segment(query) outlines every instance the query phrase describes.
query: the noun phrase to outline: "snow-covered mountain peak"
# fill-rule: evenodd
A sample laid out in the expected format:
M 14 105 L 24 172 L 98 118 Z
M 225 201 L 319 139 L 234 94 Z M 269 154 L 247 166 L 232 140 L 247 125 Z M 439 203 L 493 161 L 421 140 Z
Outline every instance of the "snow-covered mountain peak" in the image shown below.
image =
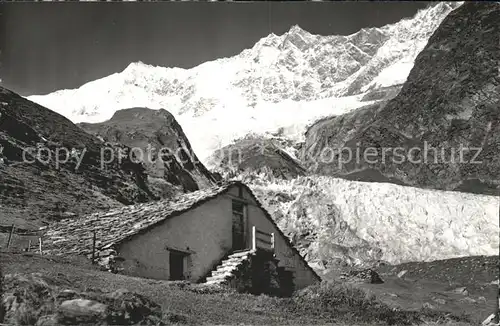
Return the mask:
M 294 25 L 288 32 L 283 35 L 283 42 L 280 48 L 285 50 L 292 46 L 293 46 L 301 51 L 305 51 L 310 48 L 317 44 L 317 41 L 321 38 L 308 32 L 302 29 L 298 25 Z M 325 39 L 324 35 L 322 38 Z
M 307 33 L 308 35 L 308 32 L 301 28 L 298 24 L 295 24 L 291 26 L 288 32 L 288 34 L 302 34 Z
M 153 67 L 154 66 L 146 64 L 141 61 L 136 61 L 138 62 L 133 62 L 128 65 L 123 71 L 124 72 L 133 71 L 141 69 L 149 69 Z
M 293 40 L 300 39 L 306 42 L 311 42 L 317 39 L 317 35 L 314 35 L 303 29 L 298 25 L 292 25 L 288 31 L 280 35 L 278 35 L 272 32 L 268 35 L 262 38 L 250 49 L 244 50 L 242 53 L 243 56 L 249 52 L 257 52 L 263 47 L 273 47 L 278 50 L 282 50 L 286 47 L 287 43 L 293 43 Z
M 438 3 L 420 11 L 412 18 L 379 28 L 367 28 L 347 36 L 328 36 L 314 35 L 295 25 L 282 35 L 271 34 L 261 39 L 252 47 L 232 57 L 206 62 L 190 69 L 154 67 L 141 62 L 132 63 L 121 72 L 90 82 L 75 90 L 64 90 L 41 96 L 30 96 L 29 99 L 64 115 L 75 122 L 99 122 L 109 119 L 116 110 L 132 107 L 164 108 L 173 113 L 183 126 L 197 153 L 211 153 L 215 143 L 224 145 L 249 132 L 272 132 L 279 128 L 292 131 L 292 136 L 300 138 L 307 124 L 325 115 L 340 114 L 366 104 L 355 100 L 365 92 L 380 87 L 402 84 L 413 66 L 413 61 L 444 17 L 458 5 Z M 230 129 L 227 125 L 228 121 L 239 126 Z

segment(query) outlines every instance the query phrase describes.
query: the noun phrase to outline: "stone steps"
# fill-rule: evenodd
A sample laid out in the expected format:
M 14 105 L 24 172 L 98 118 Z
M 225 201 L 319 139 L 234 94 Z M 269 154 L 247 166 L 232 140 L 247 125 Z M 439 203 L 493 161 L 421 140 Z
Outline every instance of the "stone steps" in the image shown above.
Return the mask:
M 213 272 L 212 270 L 211 276 L 207 277 L 205 284 L 210 285 L 224 285 L 229 280 L 235 276 L 234 272 L 238 270 L 238 267 L 252 255 L 254 251 L 248 250 L 250 251 L 245 251 L 234 253 L 228 256 L 228 258 L 221 263 Z
M 238 265 L 228 266 L 222 266 L 213 271 L 212 270 L 212 275 L 214 275 L 214 273 L 229 272 L 231 272 L 237 269 L 239 265 L 238 263 Z
M 247 250 L 249 251 L 243 251 L 235 253 L 232 254 L 227 257 L 230 258 L 236 258 L 244 256 L 247 256 L 254 253 L 253 252 L 252 250 Z
M 236 266 L 240 264 L 242 260 L 242 259 L 238 260 L 233 260 L 229 261 L 225 261 L 219 266 Z

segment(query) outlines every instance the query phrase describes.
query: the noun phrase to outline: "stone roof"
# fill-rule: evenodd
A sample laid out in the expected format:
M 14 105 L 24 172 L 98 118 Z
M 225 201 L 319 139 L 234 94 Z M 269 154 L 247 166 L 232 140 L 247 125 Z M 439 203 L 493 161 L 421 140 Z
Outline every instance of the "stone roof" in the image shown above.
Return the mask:
M 167 219 L 178 215 L 196 206 L 225 192 L 232 186 L 241 182 L 234 181 L 220 185 L 180 195 L 170 200 L 163 200 L 127 206 L 106 211 L 101 211 L 76 219 L 65 219 L 41 229 L 44 231 L 43 249 L 45 253 L 56 255 L 85 255 L 90 258 L 92 254 L 93 232 L 96 231 L 96 255 L 101 265 L 109 265 L 106 257 L 113 254 L 116 245 L 130 238 Z
M 55 255 L 85 255 L 90 259 L 92 255 L 93 232 L 96 231 L 96 260 L 98 264 L 111 271 L 115 271 L 113 262 L 117 255 L 116 246 L 136 235 L 144 232 L 165 220 L 174 217 L 224 193 L 233 186 L 242 185 L 259 205 L 268 219 L 275 227 L 290 247 L 303 261 L 308 269 L 320 280 L 321 279 L 293 245 L 288 237 L 283 233 L 267 211 L 253 193 L 250 188 L 240 181 L 231 181 L 224 184 L 180 195 L 170 200 L 164 200 L 127 206 L 106 211 L 97 212 L 78 219 L 66 219 L 41 229 L 45 232 L 43 238 L 43 253 Z

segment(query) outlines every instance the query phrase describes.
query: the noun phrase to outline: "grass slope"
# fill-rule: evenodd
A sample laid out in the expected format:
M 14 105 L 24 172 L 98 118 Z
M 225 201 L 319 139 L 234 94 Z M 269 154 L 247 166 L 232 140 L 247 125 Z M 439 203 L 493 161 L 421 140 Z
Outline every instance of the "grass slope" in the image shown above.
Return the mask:
M 310 324 L 329 325 L 387 325 L 396 323 L 409 325 L 469 325 L 468 323 L 456 321 L 435 322 L 441 318 L 439 313 L 419 311 L 407 312 L 392 309 L 372 298 L 367 298 L 364 292 L 351 288 L 332 284 L 313 287 L 290 299 L 276 298 L 226 292 L 201 294 L 198 286 L 189 286 L 174 282 L 138 278 L 102 272 L 84 260 L 71 259 L 30 254 L 0 253 L 0 257 L 5 274 L 14 273 L 40 273 L 54 282 L 61 284 L 61 289 L 71 284 L 72 289 L 82 291 L 97 289 L 105 291 L 113 291 L 125 288 L 136 293 L 146 296 L 161 305 L 167 323 L 172 323 L 171 316 L 177 316 L 175 320 L 190 324 L 285 325 Z M 420 319 L 434 320 L 434 322 L 413 322 Z

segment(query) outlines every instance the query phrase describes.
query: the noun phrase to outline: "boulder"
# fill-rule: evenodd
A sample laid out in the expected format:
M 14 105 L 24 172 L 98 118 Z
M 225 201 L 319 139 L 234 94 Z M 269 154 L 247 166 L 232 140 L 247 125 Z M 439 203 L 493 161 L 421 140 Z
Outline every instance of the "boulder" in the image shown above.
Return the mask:
M 353 270 L 341 274 L 341 279 L 347 280 L 346 279 L 352 280 L 353 279 L 357 279 L 373 284 L 380 284 L 384 283 L 384 282 L 377 272 L 371 269 L 366 269 L 362 270 Z
M 61 288 L 61 279 L 55 280 L 37 273 L 31 274 L 12 274 L 6 275 L 5 284 L 5 292 L 2 296 L 1 302 L 5 309 L 5 318 L 2 322 L 9 325 L 26 324 L 39 326 L 52 325 L 76 325 L 162 325 L 163 316 L 161 308 L 158 304 L 143 296 L 125 289 L 121 289 L 113 292 L 103 292 L 97 289 L 89 289 L 85 292 L 67 288 L 71 283 L 65 284 L 65 288 Z M 169 316 L 168 320 L 174 317 Z
M 403 270 L 401 271 L 397 274 L 398 279 L 399 278 L 401 278 L 408 272 L 407 270 Z
M 460 287 L 453 289 L 452 292 L 457 294 L 461 294 L 465 296 L 467 296 L 469 294 L 467 288 L 465 287 Z
M 58 310 L 59 313 L 58 318 L 58 322 L 62 324 L 85 324 L 89 323 L 96 324 L 102 324 L 106 319 L 108 306 L 97 301 L 79 298 L 79 299 L 68 300 L 61 303 Z
M 161 306 L 141 295 L 129 291 L 125 289 L 121 289 L 107 295 L 108 301 L 111 301 L 108 317 L 108 321 L 113 324 L 126 325 L 155 325 L 162 324 L 162 313 Z

